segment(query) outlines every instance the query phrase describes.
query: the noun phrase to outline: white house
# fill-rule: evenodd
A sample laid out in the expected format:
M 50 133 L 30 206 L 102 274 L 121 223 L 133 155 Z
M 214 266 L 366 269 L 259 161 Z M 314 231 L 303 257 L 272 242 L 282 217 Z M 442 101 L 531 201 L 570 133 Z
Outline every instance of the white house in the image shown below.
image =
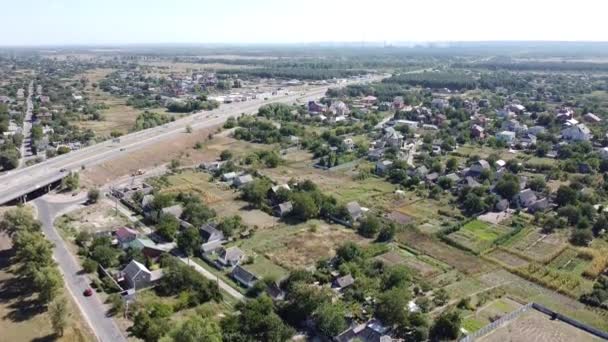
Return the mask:
M 589 129 L 585 124 L 579 124 L 574 126 L 566 128 L 561 131 L 562 138 L 566 140 L 577 141 L 588 141 L 592 139 L 592 135 Z

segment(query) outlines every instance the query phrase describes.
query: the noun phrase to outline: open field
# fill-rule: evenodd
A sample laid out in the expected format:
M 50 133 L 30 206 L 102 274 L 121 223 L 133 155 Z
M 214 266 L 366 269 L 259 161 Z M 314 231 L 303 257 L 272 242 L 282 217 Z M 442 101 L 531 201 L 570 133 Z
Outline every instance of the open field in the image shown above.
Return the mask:
M 215 160 L 220 152 L 204 149 L 198 150 L 194 149 L 194 145 L 198 142 L 203 142 L 208 139 L 209 134 L 215 132 L 217 127 L 212 128 L 196 130 L 189 134 L 185 132 L 177 138 L 167 141 L 151 144 L 142 149 L 135 150 L 116 158 L 109 162 L 104 162 L 89 168 L 81 173 L 81 182 L 85 185 L 91 185 L 100 186 L 106 184 L 123 176 L 132 174 L 139 169 L 149 169 L 169 162 L 173 159 L 179 159 L 182 165 L 194 165 L 206 160 Z
M 75 303 L 68 292 L 63 290 L 63 295 L 67 300 L 70 314 L 69 323 L 63 337 L 57 338 L 53 332 L 48 313 L 46 309 L 36 304 L 34 295 L 28 293 L 22 282 L 11 273 L 13 266 L 10 261 L 13 252 L 10 248 L 10 241 L 8 237 L 0 234 L 0 341 L 64 341 L 77 342 L 93 341 L 94 338 Z
M 411 229 L 407 229 L 397 235 L 396 240 L 412 248 L 439 260 L 467 274 L 474 274 L 489 270 L 493 267 L 485 261 L 449 245 L 445 244 L 426 235 Z
M 429 234 L 436 233 L 444 227 L 457 222 L 455 218 L 460 215 L 459 211 L 454 207 L 445 199 L 441 201 L 440 201 L 415 196 L 394 202 L 395 211 L 414 219 L 419 226 L 420 231 Z
M 503 326 L 478 339 L 478 341 L 490 342 L 515 341 L 519 341 L 556 342 L 566 342 L 575 341 L 579 342 L 598 341 L 602 340 L 586 332 L 568 324 L 558 320 L 552 320 L 551 317 L 535 310 L 528 310 L 516 319 L 509 322 Z
M 448 235 L 447 238 L 458 244 L 475 252 L 481 252 L 490 248 L 495 240 L 507 233 L 512 229 L 499 225 L 494 225 L 478 220 L 473 220 L 464 225 L 461 229 Z
M 283 268 L 290 270 L 314 266 L 317 261 L 334 255 L 337 247 L 346 241 L 353 241 L 364 245 L 367 241 L 359 236 L 353 231 L 339 225 L 331 224 L 318 220 L 313 220 L 296 226 L 280 225 L 271 229 L 256 231 L 251 238 L 241 240 L 236 244 L 247 253 L 254 253 L 269 260 Z

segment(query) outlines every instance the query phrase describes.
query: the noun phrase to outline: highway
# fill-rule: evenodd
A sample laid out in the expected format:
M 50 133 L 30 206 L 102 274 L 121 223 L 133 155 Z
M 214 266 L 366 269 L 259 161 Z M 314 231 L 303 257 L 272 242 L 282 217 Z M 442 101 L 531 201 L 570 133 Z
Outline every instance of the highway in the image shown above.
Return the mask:
M 157 142 L 170 139 L 184 132 L 187 126 L 197 129 L 211 127 L 222 124 L 228 117 L 241 115 L 241 113 L 252 114 L 256 112 L 258 108 L 265 104 L 278 102 L 285 103 L 294 103 L 298 101 L 303 104 L 312 99 L 318 99 L 324 95 L 329 86 L 318 86 L 285 95 L 276 96 L 267 100 L 261 99 L 255 99 L 250 101 L 227 104 L 223 104 L 216 110 L 199 112 L 164 125 L 128 134 L 121 137 L 119 142 L 109 140 L 27 167 L 7 172 L 0 177 L 0 204 L 6 203 L 59 179 L 68 172 L 80 170 L 82 166 L 89 167 L 107 161 Z M 379 77 L 369 79 L 352 81 L 348 84 L 376 81 Z

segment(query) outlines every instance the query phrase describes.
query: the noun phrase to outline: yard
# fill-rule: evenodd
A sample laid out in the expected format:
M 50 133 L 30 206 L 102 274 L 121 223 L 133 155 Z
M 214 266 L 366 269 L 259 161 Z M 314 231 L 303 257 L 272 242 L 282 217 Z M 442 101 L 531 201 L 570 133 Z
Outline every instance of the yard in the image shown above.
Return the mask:
M 550 261 L 562 252 L 569 245 L 567 240 L 568 238 L 565 234 L 558 232 L 549 235 L 543 234 L 539 228 L 531 227 L 527 227 L 510 239 L 504 246 L 505 247 L 514 252 L 514 253 L 541 263 L 546 263 Z

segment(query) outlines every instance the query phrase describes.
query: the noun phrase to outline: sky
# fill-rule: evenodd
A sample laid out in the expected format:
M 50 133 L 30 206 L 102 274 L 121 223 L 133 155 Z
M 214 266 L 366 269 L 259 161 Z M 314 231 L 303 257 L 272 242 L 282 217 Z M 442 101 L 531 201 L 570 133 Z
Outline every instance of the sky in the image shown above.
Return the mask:
M 181 43 L 297 43 L 324 42 L 405 42 L 510 40 L 608 41 L 608 27 L 603 25 L 608 8 L 608 1 L 604 0 L 328 0 L 80 0 L 0 0 L 2 7 L 0 14 L 0 45 L 79 45 Z

